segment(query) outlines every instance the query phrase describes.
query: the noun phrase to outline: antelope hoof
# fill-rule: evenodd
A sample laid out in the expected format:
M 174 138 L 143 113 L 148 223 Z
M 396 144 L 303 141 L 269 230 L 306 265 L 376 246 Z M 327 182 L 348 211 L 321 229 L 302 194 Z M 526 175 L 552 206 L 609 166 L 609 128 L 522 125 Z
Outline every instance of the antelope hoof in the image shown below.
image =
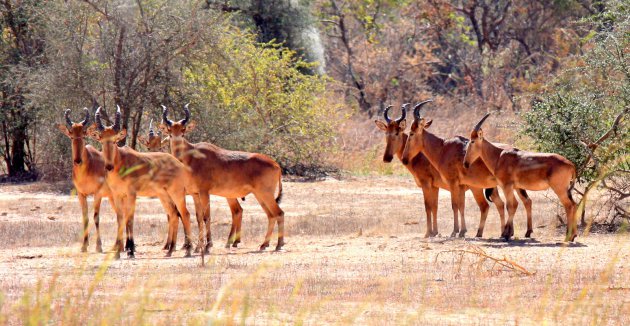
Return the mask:
M 455 237 L 458 233 L 458 231 L 457 230 L 453 230 L 453 231 L 450 236 L 451 238 Z
M 238 238 L 237 241 L 236 239 L 232 245 L 232 247 L 236 248 L 239 246 L 237 245 L 241 243 L 241 242 Z
M 268 246 L 269 248 L 269 242 L 266 242 L 262 244 L 259 249 L 260 251 L 264 251 Z
M 432 233 L 429 231 L 427 231 L 424 236 L 424 238 L 428 238 L 432 236 Z
M 533 233 L 533 230 L 528 230 L 525 235 L 526 238 L 531 238 L 531 234 Z
M 507 241 L 509 241 L 511 237 L 512 237 L 514 232 L 513 230 L 513 226 L 511 225 L 506 225 L 502 233 L 502 237 Z
M 120 260 L 120 253 L 119 251 L 115 251 L 114 255 L 114 259 L 116 260 Z
M 436 231 L 435 231 L 431 233 L 431 237 L 435 237 L 438 236 L 439 233 Z
M 84 244 L 81 248 L 81 252 L 85 252 L 83 253 L 87 252 L 87 246 L 85 245 Z
M 128 253 L 128 259 L 135 259 L 135 255 L 134 252 L 130 251 Z
M 165 255 L 165 257 L 171 257 L 172 255 L 172 250 L 169 250 Z
M 465 238 L 465 234 L 467 231 L 465 230 L 463 230 L 459 232 L 459 238 Z
M 278 241 L 277 245 L 275 249 L 277 251 L 283 250 L 282 249 L 282 248 L 285 244 L 283 237 L 282 239 L 281 237 Z
M 476 238 L 482 238 L 483 236 L 483 231 L 479 230 L 478 231 L 476 235 Z
M 206 245 L 204 249 L 204 255 L 209 255 L 210 253 L 210 247 L 211 249 L 212 245 Z
M 196 246 L 195 250 L 193 251 L 196 253 L 200 253 L 201 249 L 200 250 L 200 246 Z M 185 247 L 181 248 L 184 249 L 184 248 Z
M 102 253 L 103 252 L 102 245 L 99 241 L 98 243 L 97 241 L 96 250 L 98 253 Z
M 574 242 L 575 239 L 577 235 L 575 234 L 574 234 L 570 236 L 568 234 L 565 238 L 565 242 Z
M 226 249 L 229 249 L 230 248 L 232 244 L 229 242 L 227 242 L 225 246 Z
M 162 250 L 169 250 L 170 248 L 169 242 L 168 242 L 163 246 Z
M 186 248 L 186 243 L 185 245 L 184 243 L 180 249 L 181 250 L 185 250 Z

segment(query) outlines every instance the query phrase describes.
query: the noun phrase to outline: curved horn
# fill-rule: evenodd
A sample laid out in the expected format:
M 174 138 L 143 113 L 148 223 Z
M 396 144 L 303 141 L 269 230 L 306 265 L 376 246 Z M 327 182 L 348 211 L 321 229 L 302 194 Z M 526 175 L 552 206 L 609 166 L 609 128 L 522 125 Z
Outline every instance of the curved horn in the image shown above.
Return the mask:
M 148 132 L 149 137 L 154 137 L 155 135 L 155 133 L 152 127 L 153 119 L 150 120 L 149 129 L 149 134 Z
M 117 110 L 115 114 L 115 118 L 113 128 L 113 130 L 117 132 L 120 131 L 121 125 L 121 120 L 122 116 L 120 107 L 117 104 Z
M 70 109 L 66 109 L 64 113 L 64 115 L 66 122 L 68 128 L 72 128 L 73 123 L 70 118 L 69 115 L 71 110 Z
M 488 113 L 475 125 L 474 130 L 475 131 L 479 131 L 479 130 L 484 122 L 490 115 L 492 113 Z
M 417 120 L 421 119 L 420 118 L 420 111 L 423 105 L 433 101 L 433 99 L 429 99 L 418 103 L 414 106 L 414 118 Z
M 185 126 L 189 120 L 190 118 L 190 112 L 188 107 L 190 103 L 187 103 L 184 107 L 185 118 L 179 121 L 182 126 Z
M 99 131 L 103 131 L 105 128 L 101 120 L 101 107 L 98 107 L 95 113 L 95 121 L 97 128 Z
M 383 114 L 384 116 L 385 121 L 389 124 L 391 121 L 391 119 L 389 117 L 389 111 L 392 107 L 392 105 L 390 105 L 386 107 Z
M 168 117 L 168 110 L 166 106 L 162 105 L 161 105 L 163 109 L 163 114 L 162 119 L 163 117 L 163 124 L 164 122 L 167 126 L 171 126 L 173 123 L 173 121 L 169 120 Z
M 84 107 L 85 114 L 85 118 L 84 119 L 81 123 L 82 127 L 83 126 L 89 125 L 90 121 L 90 117 L 89 110 L 88 108 Z
M 407 111 L 407 106 L 410 104 L 408 103 L 401 105 L 401 112 L 402 110 L 401 116 L 395 121 L 398 123 L 402 122 L 406 117 Z

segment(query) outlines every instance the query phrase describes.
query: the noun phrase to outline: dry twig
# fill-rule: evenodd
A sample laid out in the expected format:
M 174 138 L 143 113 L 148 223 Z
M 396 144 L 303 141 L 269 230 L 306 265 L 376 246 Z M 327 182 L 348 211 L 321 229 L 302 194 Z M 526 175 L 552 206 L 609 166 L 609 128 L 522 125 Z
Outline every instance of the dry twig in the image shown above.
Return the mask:
M 474 245 L 468 245 L 467 248 L 461 249 L 455 249 L 442 251 L 437 254 L 435 260 L 437 261 L 441 254 L 454 254 L 457 258 L 459 264 L 458 273 L 459 274 L 464 257 L 467 255 L 477 256 L 478 260 L 472 263 L 471 266 L 478 270 L 482 268 L 487 262 L 492 263 L 488 269 L 489 272 L 493 272 L 510 271 L 519 274 L 530 276 L 534 275 L 536 272 L 530 272 L 524 267 L 504 256 L 501 258 L 494 257 L 487 254 L 481 247 Z

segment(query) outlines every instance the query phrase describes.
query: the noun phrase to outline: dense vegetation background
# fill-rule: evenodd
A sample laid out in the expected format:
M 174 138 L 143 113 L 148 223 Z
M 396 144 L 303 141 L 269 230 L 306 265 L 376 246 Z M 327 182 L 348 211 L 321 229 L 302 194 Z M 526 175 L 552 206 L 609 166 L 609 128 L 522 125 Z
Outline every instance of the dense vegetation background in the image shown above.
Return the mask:
M 604 189 L 610 201 L 608 219 L 628 218 L 628 200 L 630 196 L 628 114 L 630 103 L 630 5 L 627 0 L 536 0 L 532 1 L 448 0 L 233 0 L 179 1 L 155 0 L 71 1 L 0 0 L 0 122 L 4 180 L 67 179 L 70 173 L 70 145 L 55 128 L 65 108 L 72 108 L 72 118 L 80 120 L 82 106 L 94 111 L 100 105 L 112 113 L 117 103 L 123 110 L 123 126 L 130 131 L 126 144 L 138 149 L 137 137 L 146 132 L 150 120 L 160 120 L 160 104 L 170 107 L 176 117 L 184 104 L 190 102 L 197 128 L 191 136 L 193 141 L 208 140 L 226 148 L 267 153 L 279 161 L 287 173 L 302 174 L 329 169 L 392 172 L 378 163 L 377 146 L 382 140 L 370 121 L 388 104 L 398 104 L 433 97 L 437 100 L 428 113 L 437 119 L 433 127 L 446 136 L 467 134 L 474 121 L 487 111 L 497 112 L 486 126 L 487 134 L 498 141 L 513 142 L 528 150 L 556 151 L 568 157 L 578 166 L 582 183 L 575 191 L 582 194 L 593 189 Z

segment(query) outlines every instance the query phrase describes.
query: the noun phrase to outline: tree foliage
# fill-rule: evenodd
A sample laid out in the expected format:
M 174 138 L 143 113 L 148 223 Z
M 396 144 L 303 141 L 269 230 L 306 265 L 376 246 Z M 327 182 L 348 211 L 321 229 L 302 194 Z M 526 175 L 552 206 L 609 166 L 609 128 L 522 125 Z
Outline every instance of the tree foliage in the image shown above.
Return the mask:
M 531 110 L 524 115 L 526 124 L 523 132 L 533 138 L 539 150 L 559 153 L 570 159 L 578 169 L 578 178 L 588 183 L 587 189 L 601 184 L 610 200 L 614 214 L 628 218 L 627 201 L 630 195 L 630 129 L 628 124 L 630 116 L 630 8 L 622 2 L 608 2 L 608 7 L 590 19 L 584 22 L 595 26 L 594 32 L 585 40 L 585 53 L 575 61 L 574 67 L 565 70 L 547 86 L 546 90 L 534 104 Z

